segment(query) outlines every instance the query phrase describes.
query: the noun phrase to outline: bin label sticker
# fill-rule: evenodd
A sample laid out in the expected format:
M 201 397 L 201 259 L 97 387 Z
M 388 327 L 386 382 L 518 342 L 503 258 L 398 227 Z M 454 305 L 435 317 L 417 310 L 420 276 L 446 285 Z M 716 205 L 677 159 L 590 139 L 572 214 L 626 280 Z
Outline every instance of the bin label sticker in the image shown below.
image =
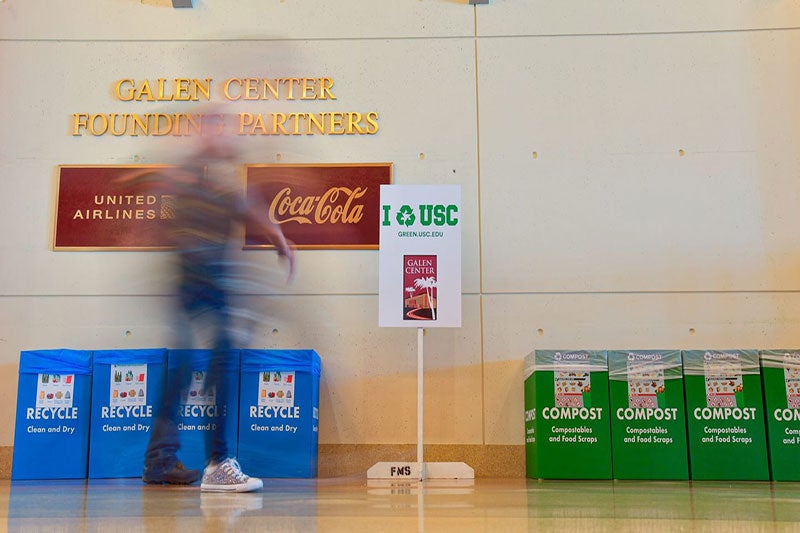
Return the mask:
M 37 385 L 36 407 L 72 407 L 73 403 L 74 387 L 74 374 L 38 374 Z
M 205 383 L 207 375 L 207 371 L 193 371 L 189 387 L 184 400 L 184 405 L 189 405 L 210 406 L 216 404 L 216 388 L 213 386 L 207 389 Z
M 660 394 L 662 397 L 665 391 L 664 374 L 663 366 L 655 366 L 649 361 L 633 361 L 629 360 L 627 363 L 628 385 L 628 407 L 633 408 L 658 408 L 658 400 Z
M 590 395 L 591 389 L 590 369 L 585 365 L 589 365 L 590 356 L 588 352 L 577 352 L 565 354 L 557 351 L 554 355 L 554 383 L 555 407 L 591 407 Z
M 787 353 L 784 357 L 784 377 L 787 396 L 787 407 L 796 409 L 800 408 L 800 367 L 797 366 L 800 358 L 797 354 L 791 354 Z
M 706 358 L 704 362 L 707 407 L 737 407 L 737 396 L 741 396 L 743 389 L 741 361 L 735 359 Z
M 147 364 L 140 364 L 136 365 L 111 365 L 110 380 L 111 378 L 110 397 L 110 406 L 131 405 L 146 405 L 147 387 Z
M 258 406 L 293 406 L 295 394 L 295 371 L 261 371 L 259 381 Z

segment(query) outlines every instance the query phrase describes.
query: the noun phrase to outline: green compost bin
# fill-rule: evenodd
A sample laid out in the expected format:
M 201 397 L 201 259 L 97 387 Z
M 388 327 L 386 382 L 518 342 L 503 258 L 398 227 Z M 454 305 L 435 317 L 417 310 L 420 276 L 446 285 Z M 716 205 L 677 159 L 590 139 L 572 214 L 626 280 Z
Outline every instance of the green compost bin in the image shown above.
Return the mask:
M 555 479 L 610 479 L 612 475 L 607 356 L 605 351 L 575 350 L 537 350 L 526 356 L 524 389 L 525 403 L 526 456 L 526 476 L 532 478 Z

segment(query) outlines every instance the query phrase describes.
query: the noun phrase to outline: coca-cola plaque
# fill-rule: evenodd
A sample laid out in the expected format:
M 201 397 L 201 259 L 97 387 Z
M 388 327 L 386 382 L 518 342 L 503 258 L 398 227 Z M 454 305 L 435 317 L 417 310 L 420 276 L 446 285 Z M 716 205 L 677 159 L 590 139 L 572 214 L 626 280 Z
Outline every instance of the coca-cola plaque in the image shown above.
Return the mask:
M 247 201 L 267 220 L 280 226 L 288 239 L 294 242 L 298 248 L 313 249 L 377 249 L 379 244 L 379 219 L 380 185 L 392 183 L 392 163 L 356 163 L 351 164 L 276 164 L 246 165 L 245 172 Z M 245 248 L 273 247 L 270 242 L 255 223 L 245 226 Z

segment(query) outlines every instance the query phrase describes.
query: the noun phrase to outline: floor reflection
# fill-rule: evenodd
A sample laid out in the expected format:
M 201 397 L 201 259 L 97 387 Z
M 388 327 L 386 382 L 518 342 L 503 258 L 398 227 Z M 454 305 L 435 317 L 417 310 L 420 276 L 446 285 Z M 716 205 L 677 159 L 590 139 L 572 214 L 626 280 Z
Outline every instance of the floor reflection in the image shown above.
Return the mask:
M 723 482 L 543 481 L 520 479 L 434 480 L 421 482 L 368 480 L 358 477 L 311 480 L 266 480 L 262 492 L 241 494 L 200 493 L 198 486 L 178 487 L 145 486 L 138 479 L 74 481 L 0 481 L 0 509 L 6 510 L 8 531 L 155 531 L 165 533 L 177 528 L 198 531 L 383 531 L 530 531 L 534 530 L 593 531 L 689 530 L 694 531 L 769 530 L 793 529 L 800 521 L 800 483 Z

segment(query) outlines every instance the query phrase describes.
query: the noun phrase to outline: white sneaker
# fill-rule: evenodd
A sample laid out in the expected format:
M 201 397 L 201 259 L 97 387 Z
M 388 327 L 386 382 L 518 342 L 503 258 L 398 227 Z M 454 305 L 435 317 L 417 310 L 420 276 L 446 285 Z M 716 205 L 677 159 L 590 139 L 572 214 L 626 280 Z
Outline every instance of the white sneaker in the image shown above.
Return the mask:
M 261 489 L 263 485 L 262 479 L 249 477 L 242 472 L 241 468 L 236 459 L 231 458 L 227 458 L 220 464 L 212 463 L 205 468 L 201 484 L 201 491 L 222 492 L 249 492 Z

